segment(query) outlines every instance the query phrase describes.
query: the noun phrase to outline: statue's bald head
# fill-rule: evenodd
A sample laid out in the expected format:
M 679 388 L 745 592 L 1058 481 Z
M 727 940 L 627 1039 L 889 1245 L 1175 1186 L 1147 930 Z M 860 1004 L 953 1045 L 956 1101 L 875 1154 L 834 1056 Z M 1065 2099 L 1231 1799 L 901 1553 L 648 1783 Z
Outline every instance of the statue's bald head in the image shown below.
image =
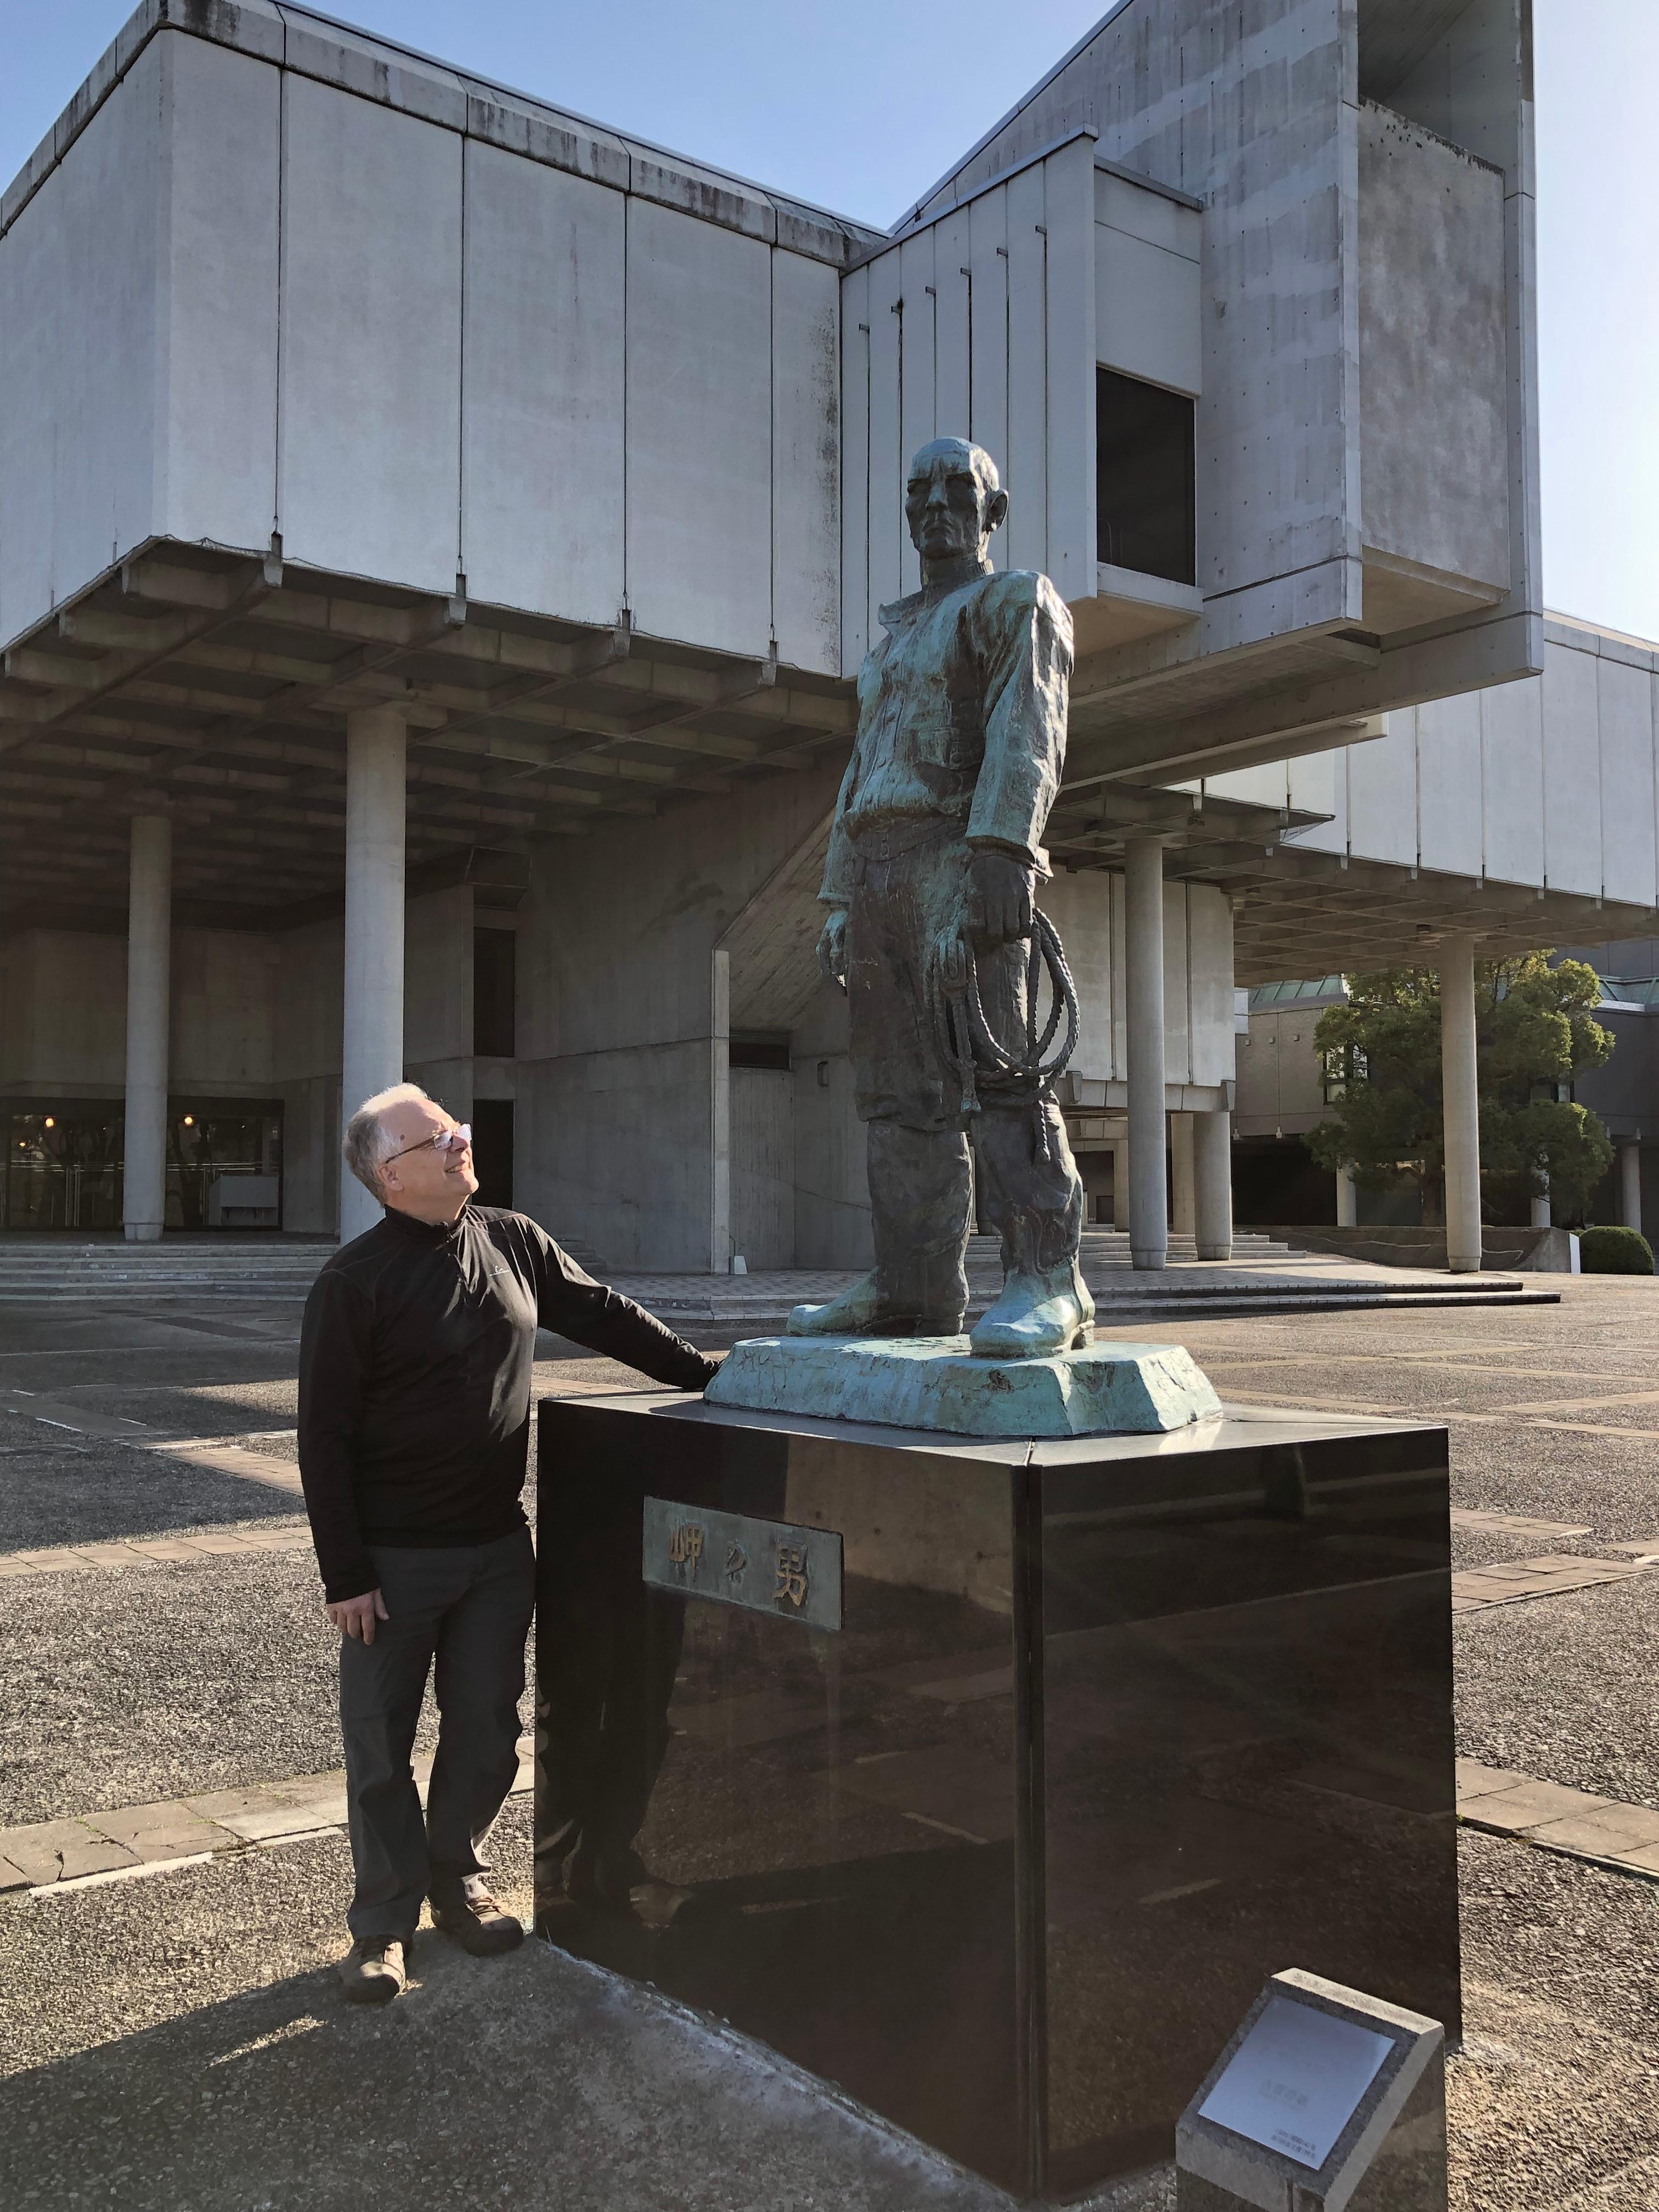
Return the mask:
M 934 438 L 918 450 L 911 463 L 907 486 L 906 509 L 911 537 L 923 559 L 925 569 L 975 556 L 984 564 L 988 538 L 1006 518 L 1008 504 L 994 461 L 984 449 L 958 437 Z

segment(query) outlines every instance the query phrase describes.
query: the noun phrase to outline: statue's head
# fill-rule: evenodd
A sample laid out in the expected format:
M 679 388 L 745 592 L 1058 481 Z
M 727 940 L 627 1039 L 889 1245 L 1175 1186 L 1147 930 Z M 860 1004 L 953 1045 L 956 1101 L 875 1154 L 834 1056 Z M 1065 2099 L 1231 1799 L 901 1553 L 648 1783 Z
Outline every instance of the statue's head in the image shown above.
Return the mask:
M 935 439 L 919 449 L 911 464 L 907 486 L 906 513 L 911 538 L 926 564 L 941 564 L 970 556 L 985 562 L 988 538 L 1006 520 L 1008 504 L 994 462 L 983 449 L 959 438 Z

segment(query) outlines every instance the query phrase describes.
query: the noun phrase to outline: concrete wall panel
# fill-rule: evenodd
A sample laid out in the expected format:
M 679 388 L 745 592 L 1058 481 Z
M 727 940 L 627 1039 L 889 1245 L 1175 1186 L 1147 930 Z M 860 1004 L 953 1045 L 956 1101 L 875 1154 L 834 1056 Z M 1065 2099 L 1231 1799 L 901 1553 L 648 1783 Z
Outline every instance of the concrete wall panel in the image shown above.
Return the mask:
M 938 225 L 935 235 L 935 414 L 939 434 L 970 438 L 972 363 L 971 327 L 972 283 L 971 269 L 972 236 L 971 210 L 962 209 Z
M 786 665 L 835 676 L 840 670 L 841 451 L 840 447 L 840 291 L 837 273 L 823 264 L 777 249 L 772 254 L 773 501 L 773 619 L 780 659 Z
M 275 1059 L 277 972 L 282 956 L 280 940 L 251 933 L 181 929 L 173 933 L 168 1089 L 174 1093 L 243 1090 L 269 1093 L 277 1073 Z
M 971 415 L 973 440 L 990 453 L 1006 484 L 1008 476 L 1008 416 L 1007 230 L 1006 192 L 994 190 L 980 195 L 968 210 L 970 244 L 968 258 L 971 271 Z M 992 540 L 991 557 L 999 568 L 1009 566 L 1009 536 L 1006 528 Z
M 1413 708 L 1389 715 L 1386 735 L 1348 748 L 1349 824 L 1350 848 L 1354 855 L 1410 866 L 1417 863 L 1416 714 Z
M 1046 394 L 1048 373 L 1045 166 L 1038 164 L 1012 178 L 1007 186 L 1008 307 L 1007 312 L 1009 452 L 1005 482 L 1010 495 L 1010 517 L 1005 527 L 1010 568 L 1041 569 L 1047 566 L 1048 542 Z
M 59 198 L 53 181 L 37 194 L 0 240 L 0 647 L 12 642 L 49 613 L 56 596 L 54 503 L 58 319 L 52 272 L 59 254 Z
M 1190 1079 L 1195 1085 L 1214 1085 L 1235 1080 L 1234 969 L 1232 911 L 1227 896 L 1215 886 L 1195 884 L 1186 886 L 1189 999 Z
M 1042 563 L 1063 598 L 1071 602 L 1094 592 L 1097 573 L 1096 447 L 1096 352 L 1095 179 L 1093 146 L 1079 138 L 1042 164 L 1044 201 L 1044 312 L 1047 552 Z
M 1498 880 L 1537 885 L 1543 882 L 1544 849 L 1542 726 L 1542 678 L 1528 678 L 1480 694 L 1482 734 L 1486 873 Z
M 405 906 L 404 1058 L 410 1066 L 470 1060 L 473 1048 L 474 894 L 471 885 L 464 884 L 410 899 Z
M 1104 223 L 1098 223 L 1094 236 L 1097 356 L 1101 363 L 1125 374 L 1196 396 L 1202 385 L 1202 339 L 1198 257 L 1171 252 Z M 1195 232 L 1200 218 L 1191 217 Z
M 1480 696 L 1476 693 L 1423 705 L 1417 710 L 1418 846 L 1421 866 L 1478 878 L 1482 871 L 1482 750 Z
M 1510 583 L 1508 373 L 1504 176 L 1386 110 L 1367 104 L 1360 109 L 1360 283 L 1364 538 L 1366 545 L 1448 574 L 1506 588 Z
M 453 133 L 289 73 L 284 76 L 281 514 L 285 553 L 289 559 L 447 593 L 459 568 L 462 180 L 460 138 Z
M 771 528 L 770 251 L 763 243 L 637 198 L 628 204 L 628 590 L 636 626 L 645 634 L 763 658 L 769 651 L 771 627 Z
M 462 556 L 471 595 L 489 604 L 547 611 L 597 624 L 614 623 L 623 599 L 624 196 L 600 185 L 469 139 L 465 148 L 465 312 Z
M 900 464 L 901 492 L 915 453 L 936 435 L 934 233 L 931 229 L 906 240 L 896 256 L 901 313 L 897 319 L 900 339 Z M 900 568 L 902 592 L 908 593 L 921 587 L 920 558 L 901 520 Z
M 1191 1080 L 1191 993 L 1188 923 L 1187 888 L 1182 883 L 1165 883 L 1164 895 L 1165 1060 L 1165 1083 L 1186 1084 Z
M 1310 849 L 1338 853 L 1346 851 L 1347 840 L 1347 803 L 1346 756 L 1342 750 L 1300 757 L 1289 763 L 1289 802 L 1292 810 L 1323 815 L 1330 818 L 1295 833 L 1295 843 Z
M 843 488 L 842 496 L 842 673 L 854 677 L 870 645 L 870 388 L 871 361 L 870 271 L 860 268 L 844 280 L 841 301 L 842 423 Z
M 1037 902 L 1060 933 L 1078 995 L 1080 1034 L 1071 1066 L 1080 1078 L 1109 1081 L 1125 1073 L 1114 1054 L 1114 884 L 1121 880 L 1101 870 L 1060 874 L 1039 888 Z
M 71 596 L 152 533 L 155 518 L 155 408 L 161 364 L 158 308 L 161 228 L 161 55 L 153 44 L 110 96 L 96 121 L 74 142 L 41 197 L 53 204 L 52 260 L 36 269 L 56 293 L 57 345 L 52 394 L 52 584 L 57 602 Z
M 1647 672 L 1603 656 L 1595 663 L 1601 775 L 1602 888 L 1605 897 L 1649 906 L 1659 902 L 1659 881 L 1656 878 L 1654 678 Z
M 1548 651 L 1543 677 L 1543 765 L 1546 879 L 1550 889 L 1599 896 L 1602 890 L 1601 802 L 1597 664 L 1594 654 L 1571 649 Z
M 157 529 L 175 538 L 264 551 L 276 523 L 281 105 L 281 73 L 270 64 L 198 39 L 168 34 L 159 40 L 167 144 L 166 257 L 162 302 L 166 373 L 161 445 L 157 459 Z
M 787 1268 L 795 1264 L 795 1167 L 793 1131 L 794 1077 L 791 1072 L 737 1067 L 730 1071 L 731 1221 L 733 1251 L 744 1256 L 750 1269 Z
M 900 597 L 904 588 L 902 553 L 909 549 L 902 503 L 908 456 L 903 453 L 901 413 L 901 314 L 896 311 L 902 297 L 899 252 L 896 250 L 879 256 L 868 265 L 869 380 L 868 500 L 869 527 L 867 635 L 872 647 L 881 640 L 878 607 Z

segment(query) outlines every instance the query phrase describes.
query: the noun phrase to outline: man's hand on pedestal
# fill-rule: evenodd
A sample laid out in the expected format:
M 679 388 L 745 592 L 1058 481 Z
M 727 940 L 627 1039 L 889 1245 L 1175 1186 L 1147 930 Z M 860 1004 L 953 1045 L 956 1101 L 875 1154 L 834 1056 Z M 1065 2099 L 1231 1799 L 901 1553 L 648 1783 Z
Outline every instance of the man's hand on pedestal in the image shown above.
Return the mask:
M 847 959 L 846 950 L 848 909 L 836 907 L 830 909 L 817 945 L 816 952 L 818 966 L 826 979 L 845 987 Z
M 968 934 L 977 947 L 987 950 L 1031 933 L 1033 869 L 1010 854 L 985 847 L 972 850 L 967 890 L 965 918 Z

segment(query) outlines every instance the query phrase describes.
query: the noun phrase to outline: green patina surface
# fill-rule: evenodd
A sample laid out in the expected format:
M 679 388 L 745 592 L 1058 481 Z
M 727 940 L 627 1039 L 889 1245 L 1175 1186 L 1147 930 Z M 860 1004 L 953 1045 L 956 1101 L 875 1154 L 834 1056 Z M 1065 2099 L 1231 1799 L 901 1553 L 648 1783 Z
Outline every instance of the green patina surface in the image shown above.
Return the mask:
M 745 1340 L 736 1345 L 704 1395 L 711 1404 L 762 1412 L 787 1413 L 978 1437 L 1012 1439 L 1166 1431 L 1221 1413 L 1219 1401 L 1205 1375 L 1181 1345 L 1104 1342 L 1048 1358 L 1003 1360 L 973 1358 L 966 1336 L 902 1339 L 769 1337 Z

